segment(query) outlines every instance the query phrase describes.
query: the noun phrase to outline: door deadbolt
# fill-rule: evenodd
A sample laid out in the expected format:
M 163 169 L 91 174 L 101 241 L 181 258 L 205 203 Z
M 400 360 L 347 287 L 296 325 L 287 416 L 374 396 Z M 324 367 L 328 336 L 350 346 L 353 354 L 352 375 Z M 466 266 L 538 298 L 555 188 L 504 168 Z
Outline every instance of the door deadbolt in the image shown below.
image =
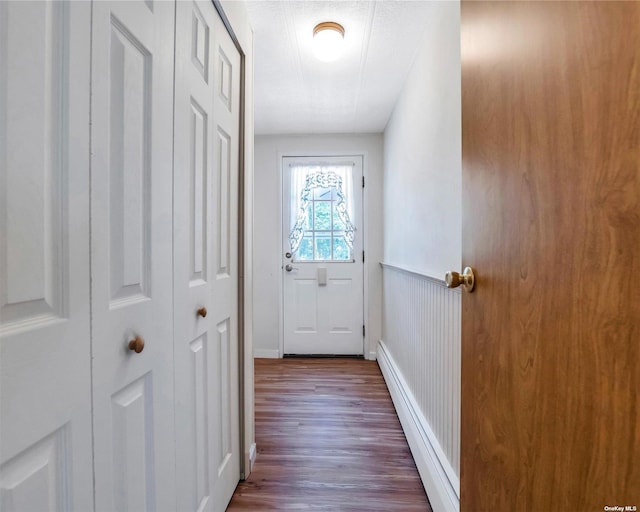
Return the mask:
M 292 253 L 290 252 L 286 252 L 285 255 L 286 258 L 290 259 L 292 257 Z

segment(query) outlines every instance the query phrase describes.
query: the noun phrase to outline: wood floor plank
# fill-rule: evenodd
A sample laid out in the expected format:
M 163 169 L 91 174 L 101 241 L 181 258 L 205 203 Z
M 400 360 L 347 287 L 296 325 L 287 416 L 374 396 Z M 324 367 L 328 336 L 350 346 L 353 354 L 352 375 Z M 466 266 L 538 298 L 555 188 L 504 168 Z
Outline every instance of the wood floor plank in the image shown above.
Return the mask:
M 234 512 L 280 510 L 360 511 L 375 512 L 410 511 L 431 512 L 430 506 L 377 362 L 359 360 L 323 359 L 255 359 L 255 413 L 258 456 L 250 478 L 239 484 L 227 510 Z

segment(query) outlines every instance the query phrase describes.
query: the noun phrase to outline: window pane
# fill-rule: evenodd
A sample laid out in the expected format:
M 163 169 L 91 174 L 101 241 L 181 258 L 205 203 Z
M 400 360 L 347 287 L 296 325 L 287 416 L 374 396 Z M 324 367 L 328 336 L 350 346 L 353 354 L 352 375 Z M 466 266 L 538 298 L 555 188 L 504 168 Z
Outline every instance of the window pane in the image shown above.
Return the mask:
M 326 234 L 322 234 L 316 233 L 316 237 L 315 241 L 316 245 L 316 249 L 315 260 L 331 260 L 331 237 Z
M 334 250 L 333 260 L 350 260 L 351 256 L 349 248 L 347 245 L 343 235 L 334 236 L 333 241 L 334 245 L 333 252 Z
M 334 202 L 332 206 L 333 206 L 333 230 L 337 231 L 341 231 L 345 229 L 345 225 L 343 221 L 341 220 L 336 207 L 336 202 Z
M 301 261 L 310 260 L 314 260 L 313 247 L 313 237 L 309 235 L 305 235 L 301 241 L 300 245 L 294 259 Z
M 314 199 L 319 200 L 331 200 L 332 198 L 333 188 L 324 188 L 318 187 L 314 189 Z
M 313 203 L 310 203 L 307 207 L 305 212 L 305 216 L 304 229 L 307 230 L 313 230 Z
M 291 216 L 290 244 L 299 246 L 294 257 L 298 261 L 353 261 L 353 251 L 345 237 L 345 232 L 353 233 L 354 229 L 352 223 L 350 205 L 352 201 L 352 167 L 345 165 L 302 165 L 293 167 L 291 174 L 290 212 L 297 212 L 295 217 Z M 342 219 L 338 214 L 337 206 L 338 201 L 344 207 Z M 301 213 L 300 208 L 303 204 L 307 205 Z
M 313 204 L 315 205 L 315 209 L 314 230 L 331 230 L 331 206 L 333 204 L 329 201 L 317 201 Z

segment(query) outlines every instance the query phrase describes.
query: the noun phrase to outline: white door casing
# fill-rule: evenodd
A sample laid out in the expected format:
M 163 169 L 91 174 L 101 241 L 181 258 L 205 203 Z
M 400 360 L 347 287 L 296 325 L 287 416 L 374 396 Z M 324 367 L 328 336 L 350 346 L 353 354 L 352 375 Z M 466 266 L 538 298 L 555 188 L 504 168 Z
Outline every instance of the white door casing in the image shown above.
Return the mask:
M 282 254 L 284 354 L 364 355 L 363 256 L 363 218 L 362 191 L 363 159 L 362 155 L 351 156 L 321 157 L 284 157 L 282 161 L 283 185 L 283 227 Z M 347 164 L 353 167 L 352 172 L 352 222 L 356 228 L 352 251 L 352 261 L 301 261 L 294 255 L 287 257 L 291 250 L 289 235 L 291 231 L 290 218 L 291 168 L 301 164 L 341 165 Z
M 172 288 L 172 168 L 174 3 L 141 1 L 125 2 L 94 2 L 93 7 L 92 79 L 91 238 L 95 500 L 97 511 L 125 510 L 138 511 L 175 510 Z M 144 350 L 138 354 L 127 346 L 136 336 L 144 339 Z
M 79 2 L 0 2 L 0 420 L 0 508 L 3 512 L 47 510 L 89 510 L 93 509 L 91 431 L 89 282 L 89 154 L 90 4 Z
M 178 510 L 224 511 L 240 477 L 238 382 L 238 185 L 239 167 L 240 57 L 211 2 L 177 2 L 174 183 L 174 256 L 176 403 L 176 448 Z

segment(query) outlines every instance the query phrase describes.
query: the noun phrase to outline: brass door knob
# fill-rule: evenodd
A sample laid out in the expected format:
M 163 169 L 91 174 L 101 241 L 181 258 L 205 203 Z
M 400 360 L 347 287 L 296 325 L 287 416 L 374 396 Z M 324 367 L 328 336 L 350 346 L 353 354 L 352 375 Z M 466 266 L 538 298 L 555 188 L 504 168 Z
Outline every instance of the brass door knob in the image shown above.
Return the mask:
M 471 267 L 466 267 L 463 272 L 463 274 L 453 271 L 447 272 L 445 276 L 445 281 L 448 288 L 455 288 L 461 286 L 467 292 L 473 292 L 475 283 L 475 278 L 473 270 Z
M 133 351 L 137 353 L 139 353 L 143 351 L 145 343 L 142 337 L 138 336 L 136 336 L 133 340 L 129 341 L 128 348 Z
M 202 307 L 197 310 L 197 314 L 203 318 L 207 316 L 207 311 L 206 307 Z

